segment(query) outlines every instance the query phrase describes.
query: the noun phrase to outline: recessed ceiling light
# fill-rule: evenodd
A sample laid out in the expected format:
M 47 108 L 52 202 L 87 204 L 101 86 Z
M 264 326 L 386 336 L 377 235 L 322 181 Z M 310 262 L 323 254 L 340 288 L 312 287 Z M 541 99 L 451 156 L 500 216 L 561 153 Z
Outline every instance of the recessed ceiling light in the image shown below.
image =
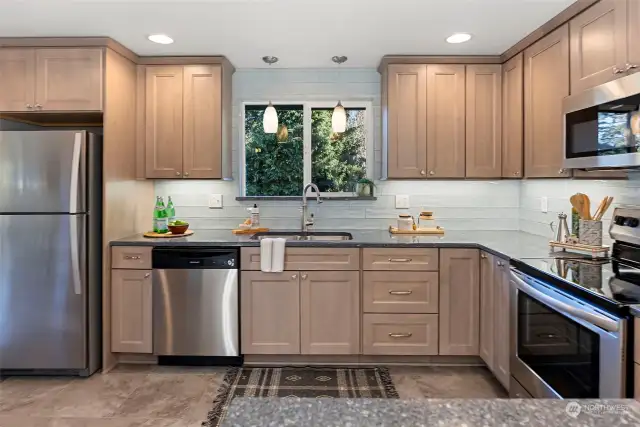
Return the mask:
M 153 34 L 149 36 L 148 35 L 148 39 L 153 42 L 161 44 L 171 44 L 175 41 L 172 38 L 164 34 Z
M 472 37 L 470 34 L 466 33 L 455 33 L 447 38 L 446 41 L 449 43 L 455 44 L 458 43 L 462 43 L 470 40 Z

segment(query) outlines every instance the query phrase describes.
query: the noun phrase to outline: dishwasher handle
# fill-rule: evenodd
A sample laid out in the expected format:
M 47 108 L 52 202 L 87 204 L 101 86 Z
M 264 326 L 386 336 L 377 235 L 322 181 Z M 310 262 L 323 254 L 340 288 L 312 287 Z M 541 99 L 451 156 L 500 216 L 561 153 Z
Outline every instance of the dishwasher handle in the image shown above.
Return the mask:
M 239 264 L 238 259 L 238 249 L 220 248 L 206 248 L 188 247 L 186 248 L 157 248 L 152 251 L 152 267 L 155 269 L 237 269 Z

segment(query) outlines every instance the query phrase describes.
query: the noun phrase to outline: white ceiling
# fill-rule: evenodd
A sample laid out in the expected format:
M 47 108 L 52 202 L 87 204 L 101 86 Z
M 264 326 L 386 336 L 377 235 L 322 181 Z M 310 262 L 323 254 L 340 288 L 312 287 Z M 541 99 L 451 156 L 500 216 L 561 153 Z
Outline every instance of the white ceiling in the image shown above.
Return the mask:
M 281 58 L 276 67 L 333 67 L 330 58 L 334 55 L 347 55 L 350 59 L 343 67 L 375 67 L 384 54 L 500 54 L 576 0 L 0 0 L 0 37 L 77 36 L 110 36 L 140 55 L 225 55 L 238 68 L 264 67 L 261 56 L 274 55 Z M 457 45 L 447 44 L 444 39 L 455 32 L 469 32 L 475 36 L 470 42 Z M 153 33 L 165 33 L 176 39 L 173 45 L 159 45 L 148 41 L 147 36 Z

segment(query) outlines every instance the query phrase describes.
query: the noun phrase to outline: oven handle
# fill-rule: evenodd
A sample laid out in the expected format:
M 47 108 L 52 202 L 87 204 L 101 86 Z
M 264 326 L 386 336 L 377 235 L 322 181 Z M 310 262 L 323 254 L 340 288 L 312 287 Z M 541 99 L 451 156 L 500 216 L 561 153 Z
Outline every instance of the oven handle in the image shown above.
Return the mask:
M 586 321 L 610 332 L 618 332 L 620 328 L 618 322 L 601 315 L 585 311 L 555 299 L 549 296 L 522 280 L 517 273 L 511 271 L 511 277 L 514 281 L 519 289 L 534 297 L 538 300 L 553 308 Z

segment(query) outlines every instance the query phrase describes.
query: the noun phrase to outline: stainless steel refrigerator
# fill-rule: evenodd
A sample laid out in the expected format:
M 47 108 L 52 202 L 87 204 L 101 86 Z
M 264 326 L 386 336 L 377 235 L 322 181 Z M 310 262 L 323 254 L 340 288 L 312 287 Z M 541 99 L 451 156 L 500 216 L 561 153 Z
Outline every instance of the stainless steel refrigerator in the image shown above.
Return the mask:
M 102 142 L 100 136 L 86 131 L 0 131 L 0 374 L 48 374 L 91 375 L 99 368 L 101 353 L 101 223 L 102 178 L 101 163 Z

